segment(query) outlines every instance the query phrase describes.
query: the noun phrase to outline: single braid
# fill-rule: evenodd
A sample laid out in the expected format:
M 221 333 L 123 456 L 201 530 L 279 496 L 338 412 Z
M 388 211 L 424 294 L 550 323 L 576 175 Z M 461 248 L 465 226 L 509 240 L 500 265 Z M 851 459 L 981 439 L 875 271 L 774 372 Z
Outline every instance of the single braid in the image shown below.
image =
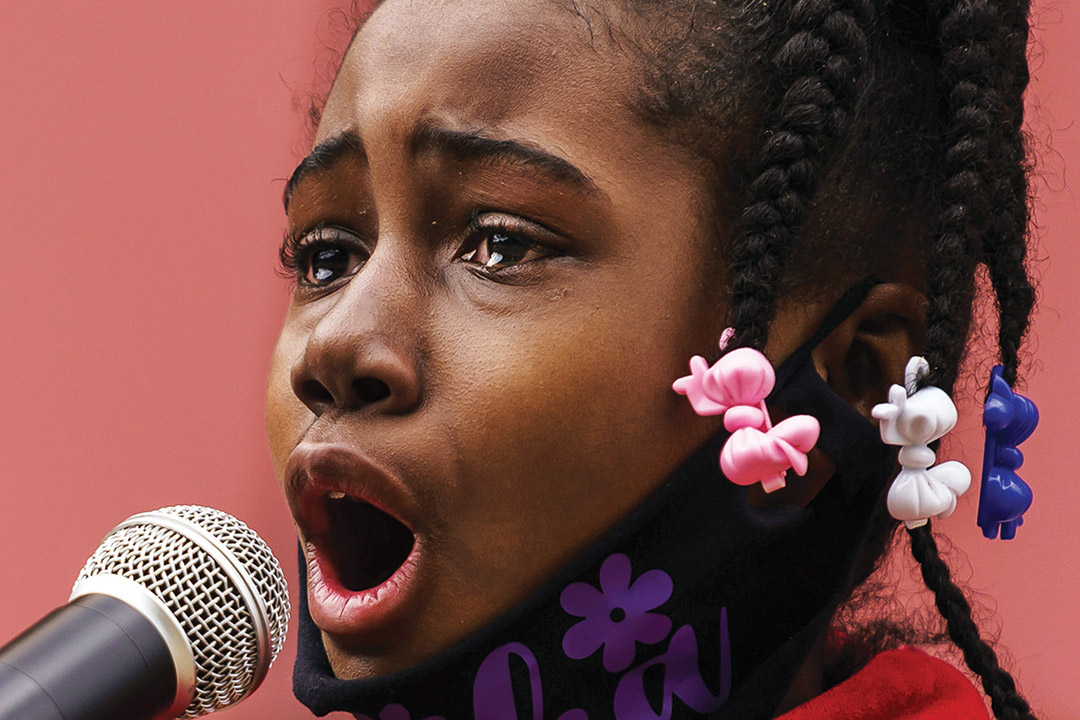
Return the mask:
M 945 176 L 940 193 L 942 207 L 938 234 L 927 255 L 928 283 L 927 332 L 924 353 L 931 370 L 922 380 L 922 385 L 934 385 L 951 393 L 968 338 L 975 292 L 974 273 L 983 252 L 983 239 L 988 230 L 991 207 L 990 182 L 991 164 L 999 134 L 995 129 L 1003 113 L 1002 94 L 995 83 L 994 72 L 1000 37 L 1000 15 L 990 0 L 954 0 L 940 21 L 941 73 L 946 99 L 946 149 L 944 155 Z
M 912 554 L 919 563 L 925 584 L 934 593 L 936 606 L 944 619 L 951 639 L 962 652 L 968 667 L 980 677 L 983 687 L 990 698 L 993 711 L 998 720 L 1035 720 L 1029 705 L 1018 692 L 1013 677 L 1000 666 L 996 653 L 980 636 L 978 628 L 971 615 L 971 608 L 963 593 L 952 581 L 948 567 L 939 554 L 936 542 L 928 524 L 908 530 Z
M 1010 386 L 1015 386 L 1018 374 L 1020 348 L 1029 326 L 1031 312 L 1035 301 L 1035 293 L 1026 268 L 1027 232 L 1030 217 L 1029 170 L 1022 126 L 1024 117 L 1023 95 L 1030 78 L 1026 56 L 1029 32 L 1028 15 L 1031 9 L 1028 0 L 1016 0 L 1005 14 L 1005 69 L 1004 90 L 1007 94 L 1006 106 L 1009 110 L 1002 119 L 999 139 L 996 143 L 1001 153 L 1001 171 L 993 182 L 994 213 L 986 242 L 984 258 L 999 307 L 999 325 L 998 342 L 1004 377 Z
M 821 167 L 830 148 L 846 134 L 865 72 L 867 43 L 863 28 L 873 13 L 868 0 L 796 0 L 787 18 L 786 40 L 773 58 L 780 86 L 784 87 L 774 126 L 768 133 L 761 152 L 756 178 L 750 183 L 747 206 L 738 224 L 739 237 L 732 254 L 733 287 L 731 301 L 731 324 L 736 333 L 729 347 L 751 346 L 763 349 L 768 338 L 768 325 L 772 318 L 777 294 L 796 232 L 817 189 Z

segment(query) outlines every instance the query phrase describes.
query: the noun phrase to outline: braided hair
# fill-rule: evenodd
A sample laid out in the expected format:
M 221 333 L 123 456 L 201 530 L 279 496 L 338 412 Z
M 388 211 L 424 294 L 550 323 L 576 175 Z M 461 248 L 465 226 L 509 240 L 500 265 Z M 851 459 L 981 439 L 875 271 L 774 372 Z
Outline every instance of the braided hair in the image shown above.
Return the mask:
M 749 187 L 748 201 L 738 227 L 741 237 L 732 254 L 731 325 L 735 331 L 731 347 L 750 346 L 763 350 L 784 270 L 796 232 L 817 189 L 820 172 L 831 147 L 846 135 L 859 89 L 866 74 L 867 39 L 862 29 L 874 14 L 870 2 L 862 0 L 835 3 L 828 0 L 801 0 L 794 2 L 786 19 L 790 34 L 773 58 L 778 80 L 786 85 L 775 115 L 775 126 L 763 145 L 756 175 Z
M 951 0 L 922 7 L 925 18 L 936 25 L 937 84 L 942 113 L 940 166 L 936 168 L 936 231 L 924 249 L 928 300 L 924 354 L 931 369 L 919 382 L 952 391 L 967 343 L 976 293 L 976 269 L 981 263 L 988 272 L 999 314 L 998 346 L 1005 379 L 1012 387 L 1017 382 L 1020 351 L 1034 303 L 1034 290 L 1026 266 L 1030 200 L 1028 182 L 1029 167 L 1023 132 L 1023 94 L 1029 79 L 1027 56 L 1029 1 Z M 842 136 L 867 71 L 857 60 L 866 42 L 861 30 L 873 16 L 860 2 L 797 0 L 785 22 L 790 36 L 773 59 L 779 70 L 792 78 L 783 96 L 770 138 L 765 144 L 740 225 L 741 235 L 735 248 L 731 316 L 737 344 L 764 348 L 783 264 L 830 150 Z M 912 551 L 950 636 L 981 681 L 997 719 L 1034 718 L 1010 674 L 1000 667 L 995 651 L 980 636 L 969 605 L 940 556 L 929 524 L 908 530 Z M 904 3 L 884 3 L 887 13 Z
M 789 0 L 724 4 L 703 1 L 691 3 L 689 30 L 668 44 L 672 57 L 697 47 L 697 65 L 683 57 L 658 78 L 646 117 L 663 126 L 687 117 L 697 121 L 703 154 L 718 153 L 713 166 L 738 165 L 741 155 L 709 133 L 709 127 L 730 126 L 737 111 L 759 118 L 755 158 L 746 158 L 745 184 L 725 178 L 744 199 L 729 251 L 731 284 L 729 324 L 735 330 L 727 350 L 745 346 L 764 350 L 778 298 L 809 275 L 820 277 L 821 265 L 806 261 L 813 256 L 839 256 L 844 267 L 826 268 L 836 276 L 887 275 L 903 256 L 918 255 L 924 268 L 927 302 L 924 352 L 931 369 L 919 382 L 952 392 L 968 342 L 977 292 L 976 271 L 985 266 L 995 296 L 999 319 L 998 347 L 1006 381 L 1013 387 L 1018 380 L 1020 352 L 1036 297 L 1026 264 L 1030 203 L 1023 97 L 1028 81 L 1029 0 Z M 1009 673 L 1001 668 L 993 648 L 981 638 L 964 593 L 953 583 L 928 524 L 908 531 L 911 549 L 951 638 L 983 685 L 997 719 L 1034 718 Z M 882 552 L 897 524 L 883 513 L 870 545 Z M 742 88 L 742 99 L 719 104 L 720 85 L 725 96 Z M 846 213 L 858 218 L 847 230 L 835 220 Z M 708 28 L 708 38 L 696 37 L 694 23 Z M 829 229 L 828 247 L 822 247 L 821 226 Z M 926 225 L 904 220 L 910 213 L 923 218 Z M 899 232 L 874 232 L 889 226 L 905 228 Z
M 931 369 L 919 382 L 952 392 L 967 345 L 977 293 L 976 270 L 984 266 L 994 293 L 999 323 L 997 344 L 1006 382 L 1015 387 L 1035 294 L 1026 263 L 1030 215 L 1029 158 L 1023 128 L 1031 0 L 641 0 L 623 0 L 649 29 L 644 33 L 624 32 L 619 45 L 638 52 L 647 78 L 631 108 L 645 121 L 676 135 L 713 165 L 720 237 L 729 237 L 729 348 L 765 348 L 779 297 L 819 286 L 822 275 L 846 281 L 871 274 L 886 280 L 916 259 L 925 278 L 926 334 L 923 353 Z M 1013 720 L 1035 717 L 989 645 L 981 638 L 964 593 L 954 584 L 928 524 L 908 531 L 910 546 L 952 639 L 982 683 L 997 718 Z M 867 544 L 880 556 L 898 525 L 883 512 Z M 587 0 L 563 0 L 574 13 L 606 15 Z M 361 25 L 379 0 L 355 0 L 353 14 Z M 738 219 L 724 228 L 725 216 Z

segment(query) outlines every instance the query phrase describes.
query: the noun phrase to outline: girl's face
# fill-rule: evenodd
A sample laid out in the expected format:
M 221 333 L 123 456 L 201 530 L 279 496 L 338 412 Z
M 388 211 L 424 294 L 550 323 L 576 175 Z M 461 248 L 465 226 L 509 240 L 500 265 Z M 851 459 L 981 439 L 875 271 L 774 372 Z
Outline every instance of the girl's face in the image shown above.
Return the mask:
M 312 153 L 293 177 L 287 210 L 298 281 L 273 360 L 266 408 L 274 463 L 309 556 L 309 601 L 337 676 L 351 679 L 390 673 L 431 657 L 509 609 L 652 493 L 720 423 L 698 418 L 671 388 L 692 354 L 711 352 L 722 329 L 722 262 L 716 247 L 716 222 L 702 164 L 637 118 L 628 105 L 643 80 L 634 55 L 619 49 L 605 28 L 553 3 L 391 0 L 376 12 L 351 44 L 328 100 Z

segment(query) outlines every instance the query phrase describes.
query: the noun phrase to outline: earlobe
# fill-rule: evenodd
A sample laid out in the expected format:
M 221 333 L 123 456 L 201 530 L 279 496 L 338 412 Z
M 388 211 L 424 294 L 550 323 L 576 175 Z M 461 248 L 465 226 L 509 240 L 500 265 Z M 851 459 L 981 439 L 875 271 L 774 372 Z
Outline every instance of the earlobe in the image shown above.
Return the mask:
M 874 404 L 884 402 L 891 384 L 903 382 L 905 365 L 912 356 L 921 354 L 925 335 L 925 297 L 914 287 L 901 283 L 882 283 L 871 289 L 858 309 L 829 335 L 813 353 L 815 366 L 835 392 L 869 420 Z

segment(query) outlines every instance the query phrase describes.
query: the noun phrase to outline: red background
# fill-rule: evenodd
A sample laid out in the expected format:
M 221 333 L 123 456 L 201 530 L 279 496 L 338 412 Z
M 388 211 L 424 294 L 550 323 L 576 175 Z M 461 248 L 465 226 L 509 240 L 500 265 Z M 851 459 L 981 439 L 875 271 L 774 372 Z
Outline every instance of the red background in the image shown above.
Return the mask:
M 294 539 L 265 448 L 261 403 L 268 359 L 286 301 L 286 283 L 275 275 L 275 253 L 284 223 L 279 200 L 284 180 L 306 149 L 302 114 L 294 105 L 314 89 L 329 47 L 343 39 L 331 14 L 332 0 L 156 3 L 115 0 L 48 6 L 26 0 L 0 2 L 0 247 L 4 268 L 0 282 L 0 459 L 0 644 L 65 600 L 78 569 L 106 531 L 127 515 L 173 503 L 200 503 L 227 509 L 260 531 L 295 577 Z M 974 497 L 942 525 L 959 547 L 960 574 L 1001 625 L 1001 645 L 1010 649 L 1022 686 L 1047 717 L 1069 717 L 1080 712 L 1080 603 L 1074 589 L 1080 585 L 1080 530 L 1070 514 L 1080 506 L 1080 453 L 1069 417 L 1080 400 L 1073 357 L 1080 353 L 1080 334 L 1072 314 L 1080 294 L 1070 272 L 1080 265 L 1080 246 L 1073 240 L 1080 217 L 1068 173 L 1080 160 L 1080 131 L 1075 126 L 1080 67 L 1073 44 L 1080 33 L 1080 9 L 1057 0 L 1039 3 L 1031 130 L 1042 140 L 1038 208 L 1042 290 L 1029 392 L 1041 405 L 1044 425 L 1028 445 L 1025 475 L 1038 494 L 1019 538 L 1012 543 L 985 542 L 974 525 Z M 260 692 L 226 716 L 235 720 L 307 716 L 290 695 L 291 641 Z M 952 448 L 978 465 L 979 439 L 968 419 Z

